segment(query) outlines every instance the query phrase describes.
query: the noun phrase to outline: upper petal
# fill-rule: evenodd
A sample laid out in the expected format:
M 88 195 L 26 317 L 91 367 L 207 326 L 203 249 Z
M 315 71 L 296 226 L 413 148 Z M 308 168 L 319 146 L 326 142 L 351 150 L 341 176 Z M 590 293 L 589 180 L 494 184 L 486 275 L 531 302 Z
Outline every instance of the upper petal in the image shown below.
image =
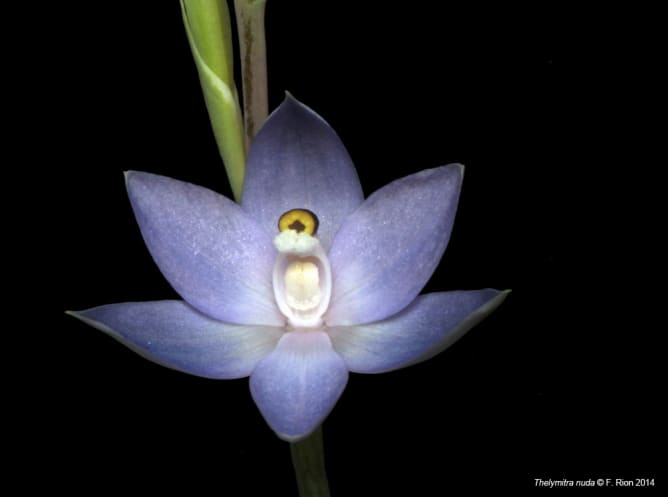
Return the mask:
M 363 202 L 363 193 L 352 161 L 342 142 L 332 128 L 316 113 L 287 94 L 284 101 L 269 117 L 255 138 L 249 153 L 241 203 L 244 209 L 251 214 L 272 237 L 276 233 L 279 216 L 290 209 L 303 208 L 313 211 L 318 217 L 320 222 L 318 235 L 324 247 L 328 250 L 334 235 L 344 219 Z
M 271 240 L 246 212 L 232 201 L 208 189 L 162 176 L 138 172 L 127 172 L 126 177 L 127 187 L 131 203 L 144 239 L 153 257 L 163 274 L 174 288 L 189 304 L 208 315 L 224 322 L 281 326 L 285 321 L 275 304 L 271 278 L 275 254 Z
M 463 166 L 455 164 L 432 169 L 425 170 L 390 183 L 370 196 L 345 222 L 337 234 L 329 254 L 333 277 L 333 291 L 330 307 L 325 319 L 329 326 L 367 323 L 383 319 L 401 310 L 417 296 L 435 269 L 448 243 L 455 216 L 463 174 Z
M 272 351 L 284 330 L 274 327 L 231 325 L 207 317 L 181 301 L 154 301 L 106 305 L 70 314 L 88 324 L 108 334 L 142 356 L 161 365 L 198 376 L 219 379 L 229 379 L 249 376 L 258 362 Z
M 259 363 L 250 378 L 251 393 L 263 416 L 272 429 L 283 439 L 292 442 L 305 437 L 318 427 L 333 408 L 344 389 L 348 378 L 348 370 L 343 360 L 333 349 L 328 335 L 321 331 L 296 331 L 286 333 L 282 336 L 275 350 Z
M 432 293 L 420 296 L 410 306 L 400 313 L 387 320 L 366 325 L 344 327 L 335 327 L 328 330 L 334 348 L 344 359 L 349 369 L 354 372 L 365 373 L 381 373 L 401 368 L 430 358 L 447 348 L 501 304 L 509 292 L 489 289 L 474 291 L 460 291 Z

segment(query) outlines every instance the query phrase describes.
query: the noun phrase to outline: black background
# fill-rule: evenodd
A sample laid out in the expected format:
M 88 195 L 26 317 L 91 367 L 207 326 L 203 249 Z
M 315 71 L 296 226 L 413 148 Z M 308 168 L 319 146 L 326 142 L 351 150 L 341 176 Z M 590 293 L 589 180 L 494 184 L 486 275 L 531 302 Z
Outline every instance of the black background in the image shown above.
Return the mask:
M 267 8 L 270 108 L 277 107 L 286 89 L 329 121 L 349 149 L 367 195 L 390 181 L 426 168 L 458 161 L 468 166 L 457 220 L 448 250 L 425 291 L 495 287 L 514 291 L 501 308 L 451 348 L 431 361 L 400 371 L 376 376 L 352 375 L 345 393 L 324 425 L 330 485 L 334 496 L 470 494 L 477 490 L 534 490 L 534 479 L 640 478 L 657 476 L 658 366 L 644 331 L 624 321 L 613 324 L 617 310 L 608 307 L 619 290 L 593 277 L 589 249 L 581 240 L 580 212 L 573 206 L 575 170 L 565 158 L 567 94 L 556 46 L 557 29 L 551 9 L 471 8 L 436 3 L 288 2 L 270 1 Z M 54 75 L 63 86 L 59 148 L 65 163 L 58 185 L 61 223 L 56 243 L 63 248 L 55 292 L 61 302 L 44 348 L 53 362 L 40 385 L 47 388 L 36 402 L 45 434 L 29 447 L 26 465 L 43 462 L 51 486 L 71 490 L 181 491 L 185 495 L 296 495 L 288 447 L 269 430 L 250 398 L 246 380 L 217 382 L 188 376 L 148 363 L 108 337 L 61 313 L 108 303 L 176 297 L 146 251 L 126 198 L 122 172 L 131 168 L 164 174 L 230 194 L 213 138 L 181 20 L 178 2 L 91 3 L 85 20 L 63 20 L 56 36 L 65 41 L 60 72 Z

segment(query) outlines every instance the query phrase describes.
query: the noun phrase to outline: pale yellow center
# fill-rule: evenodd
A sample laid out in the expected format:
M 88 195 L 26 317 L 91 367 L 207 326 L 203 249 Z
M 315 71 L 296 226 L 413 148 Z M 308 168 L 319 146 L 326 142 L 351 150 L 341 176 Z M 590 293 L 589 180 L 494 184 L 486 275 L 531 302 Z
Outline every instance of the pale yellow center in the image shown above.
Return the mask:
M 285 272 L 285 285 L 286 303 L 292 308 L 298 311 L 308 311 L 317 307 L 321 299 L 320 280 L 318 267 L 313 262 L 307 261 L 296 261 L 289 264 Z

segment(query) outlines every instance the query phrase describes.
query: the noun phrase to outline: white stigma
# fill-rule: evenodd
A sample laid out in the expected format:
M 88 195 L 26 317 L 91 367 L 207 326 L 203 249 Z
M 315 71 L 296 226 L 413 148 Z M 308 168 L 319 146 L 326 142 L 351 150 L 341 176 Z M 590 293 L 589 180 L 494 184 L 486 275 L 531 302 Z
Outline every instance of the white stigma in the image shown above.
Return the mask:
M 284 275 L 285 280 L 286 300 L 287 304 L 293 309 L 299 311 L 308 311 L 314 309 L 319 305 L 321 298 L 319 271 L 317 266 L 313 262 L 307 261 L 296 261 L 289 264 Z

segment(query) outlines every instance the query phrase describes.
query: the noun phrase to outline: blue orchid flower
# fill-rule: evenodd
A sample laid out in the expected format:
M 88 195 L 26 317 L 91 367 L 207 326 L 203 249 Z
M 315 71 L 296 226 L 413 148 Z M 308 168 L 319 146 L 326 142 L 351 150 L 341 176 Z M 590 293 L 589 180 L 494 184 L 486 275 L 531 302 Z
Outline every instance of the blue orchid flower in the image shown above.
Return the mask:
M 365 199 L 353 164 L 339 137 L 321 117 L 289 95 L 258 133 L 249 154 L 240 205 L 208 189 L 154 174 L 133 171 L 126 174 L 127 190 L 139 227 L 156 264 L 183 300 L 111 304 L 71 314 L 106 333 L 143 356 L 161 365 L 202 377 L 224 379 L 250 377 L 251 395 L 268 424 L 280 438 L 293 442 L 309 435 L 329 414 L 345 388 L 350 373 L 378 373 L 394 370 L 428 359 L 449 346 L 502 302 L 508 293 L 490 289 L 419 294 L 436 267 L 448 243 L 455 216 L 464 168 L 456 164 L 427 170 L 396 180 Z

